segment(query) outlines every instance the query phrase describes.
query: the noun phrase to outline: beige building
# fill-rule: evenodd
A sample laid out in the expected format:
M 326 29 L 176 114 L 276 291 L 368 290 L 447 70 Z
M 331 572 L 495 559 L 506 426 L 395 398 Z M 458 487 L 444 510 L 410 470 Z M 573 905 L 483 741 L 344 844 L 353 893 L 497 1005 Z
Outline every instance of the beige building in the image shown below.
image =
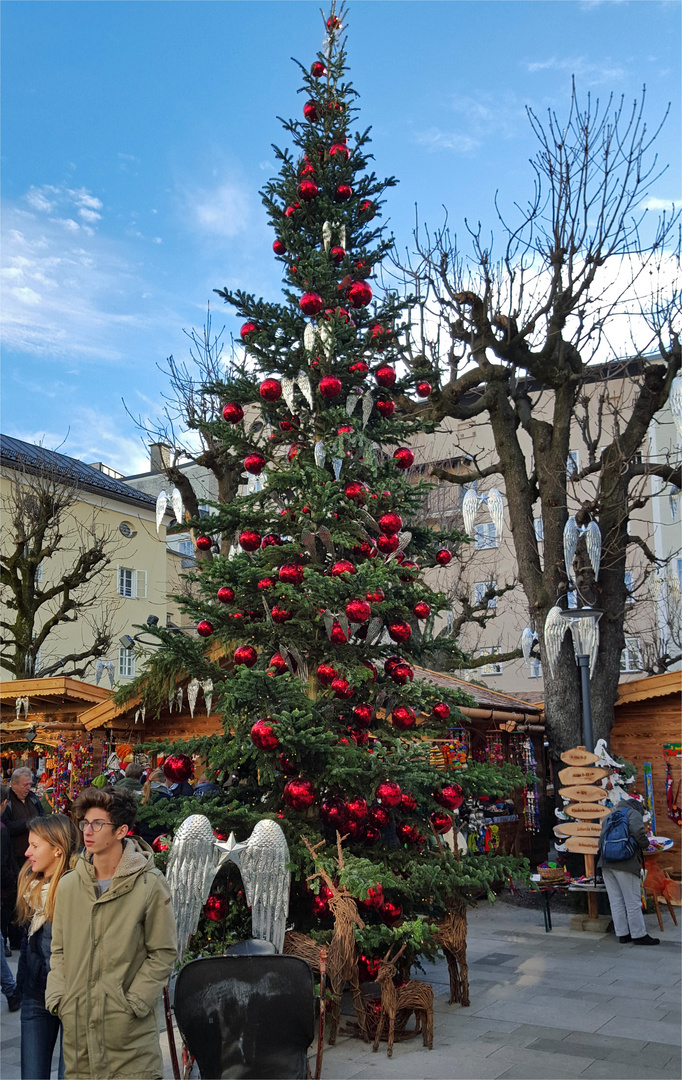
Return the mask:
M 134 649 L 127 648 L 118 640 L 125 635 L 134 636 L 150 616 L 166 625 L 168 578 L 166 551 L 166 517 L 157 534 L 154 497 L 122 482 L 120 475 L 98 463 L 93 466 L 55 452 L 2 435 L 0 461 L 0 481 L 3 506 L 3 557 L 15 542 L 11 511 L 19 499 L 31 499 L 46 484 L 69 493 L 59 529 L 61 538 L 54 553 L 41 562 L 36 573 L 35 589 L 45 591 L 62 579 L 83 551 L 92 546 L 93 538 L 104 538 L 109 561 L 84 589 L 88 604 L 72 621 L 58 623 L 45 640 L 36 659 L 36 676 L 69 655 L 90 647 L 98 626 L 105 622 L 111 631 L 111 647 L 100 660 L 90 659 L 82 679 L 95 683 L 98 673 L 103 685 L 124 683 L 139 672 L 140 658 Z M 56 609 L 57 597 L 39 609 L 37 631 Z M 69 675 L 74 665 L 67 663 L 55 673 Z M 15 615 L 4 606 L 2 618 L 11 623 Z M 3 606 L 11 598 L 5 589 L 2 598 Z M 2 669 L 3 678 L 13 677 Z

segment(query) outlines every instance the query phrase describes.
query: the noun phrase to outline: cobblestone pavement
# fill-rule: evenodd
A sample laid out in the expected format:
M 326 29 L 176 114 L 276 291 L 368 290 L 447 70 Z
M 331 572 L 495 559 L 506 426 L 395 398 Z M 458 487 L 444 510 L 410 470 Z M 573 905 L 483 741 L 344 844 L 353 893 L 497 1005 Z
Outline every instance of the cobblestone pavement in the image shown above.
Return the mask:
M 341 1035 L 335 1047 L 326 1047 L 322 1071 L 323 1080 L 496 1080 L 502 1078 L 525 1080 L 573 1080 L 578 1077 L 616 1080 L 681 1080 L 681 926 L 674 927 L 666 910 L 663 916 L 665 932 L 659 935 L 655 917 L 646 916 L 648 932 L 661 937 L 662 945 L 651 949 L 619 944 L 613 935 L 570 931 L 570 915 L 553 913 L 553 932 L 545 933 L 541 913 L 503 901 L 491 908 L 485 903 L 470 913 L 468 947 L 472 1003 L 468 1009 L 448 1005 L 449 985 L 444 961 L 416 975 L 432 983 L 435 994 L 435 1031 L 433 1051 L 424 1050 L 419 1039 L 396 1045 L 389 1061 L 384 1042 L 377 1054 L 353 1037 Z M 20 1013 L 9 1014 L 2 998 L 1 1080 L 20 1078 Z M 162 1035 L 166 1080 L 172 1078 L 165 1031 Z

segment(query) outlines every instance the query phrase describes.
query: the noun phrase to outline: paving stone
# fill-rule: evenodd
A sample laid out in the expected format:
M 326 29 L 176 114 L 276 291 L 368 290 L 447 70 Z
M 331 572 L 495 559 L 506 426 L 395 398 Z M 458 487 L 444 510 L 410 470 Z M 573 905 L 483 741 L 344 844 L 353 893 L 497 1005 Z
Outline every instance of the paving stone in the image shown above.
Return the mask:
M 573 1031 L 568 1034 L 566 1041 L 579 1044 L 590 1050 L 593 1046 L 600 1047 L 606 1047 L 613 1051 L 623 1049 L 625 1045 L 629 1054 L 637 1053 L 649 1044 L 644 1040 L 629 1039 L 625 1040 L 621 1037 L 599 1033 L 594 1034 Z
M 633 1054 L 627 1045 L 623 1045 L 621 1049 L 613 1049 L 609 1051 L 608 1060 L 633 1064 L 638 1061 L 642 1076 L 647 1076 L 650 1067 L 660 1067 L 673 1068 L 680 1063 L 679 1053 L 675 1055 L 673 1046 L 669 1045 L 661 1049 L 649 1049 L 652 1044 L 648 1044 L 640 1053 Z M 678 1077 L 681 1070 L 678 1066 Z M 621 1040 L 625 1044 L 628 1040 Z
M 608 1005 L 613 1007 L 617 1016 L 632 1017 L 655 1021 L 665 1021 L 667 1017 L 666 1009 L 659 1006 L 656 1000 L 652 1001 L 639 1000 L 635 998 L 621 996 L 612 998 L 608 1001 Z M 679 1013 L 676 1020 L 679 1024 Z
M 678 1025 L 682 1024 L 682 1013 L 679 1009 L 666 1012 L 662 1017 L 663 1022 L 677 1023 Z
M 498 1060 L 506 1062 L 507 1072 L 503 1073 L 504 1077 L 510 1074 L 509 1070 L 520 1069 L 526 1071 L 520 1074 L 528 1080 L 536 1078 L 560 1076 L 567 1080 L 577 1077 L 595 1060 L 588 1055 L 580 1056 L 564 1055 L 531 1050 L 526 1048 L 504 1046 L 485 1059 L 493 1064 Z
M 556 1029 L 534 1025 L 521 1024 L 514 1031 L 504 1036 L 504 1045 L 508 1046 L 527 1047 L 530 1043 L 539 1038 L 548 1038 L 555 1042 L 561 1041 L 571 1034 L 567 1029 Z M 494 1041 L 497 1037 L 491 1032 L 485 1032 L 480 1036 L 478 1041 L 485 1042 Z
M 619 1035 L 626 1038 L 637 1038 L 679 1046 L 680 1042 L 680 1028 L 678 1024 L 641 1020 L 634 1017 L 617 1017 L 613 1018 L 597 1030 L 602 1034 Z
M 571 1030 L 593 1032 L 598 1030 L 615 1017 L 615 1010 L 606 1006 L 582 1006 L 579 1001 L 553 1000 L 543 1003 L 533 1003 L 532 1008 L 532 1018 L 536 1024 L 545 1024 L 549 1027 L 562 1026 Z M 476 1011 L 478 1018 L 499 1019 L 505 1018 L 511 1021 L 523 1022 L 529 1019 L 529 1007 L 526 1002 L 505 1001 L 494 1003 Z
M 593 1042 L 587 1047 L 577 1042 L 570 1042 L 566 1039 L 558 1041 L 544 1038 L 540 1038 L 526 1044 L 526 1048 L 530 1050 L 539 1050 L 555 1054 L 559 1053 L 582 1058 L 589 1054 L 591 1058 L 601 1059 L 608 1058 L 610 1052 L 608 1047 L 599 1047 Z
M 666 1068 L 654 1067 L 647 1067 L 645 1073 L 641 1072 L 644 1062 L 631 1064 L 616 1061 L 600 1060 L 593 1063 L 581 1073 L 581 1077 L 605 1080 L 653 1080 L 679 1080 L 679 1073 L 675 1074 Z
M 658 1005 L 666 995 L 662 995 L 661 986 L 643 987 L 641 984 L 637 986 L 628 980 L 614 979 L 613 981 L 601 980 L 592 980 L 584 982 L 580 990 L 587 992 L 602 992 L 612 997 L 619 996 L 633 998 L 637 1000 L 646 1000 L 654 1002 Z

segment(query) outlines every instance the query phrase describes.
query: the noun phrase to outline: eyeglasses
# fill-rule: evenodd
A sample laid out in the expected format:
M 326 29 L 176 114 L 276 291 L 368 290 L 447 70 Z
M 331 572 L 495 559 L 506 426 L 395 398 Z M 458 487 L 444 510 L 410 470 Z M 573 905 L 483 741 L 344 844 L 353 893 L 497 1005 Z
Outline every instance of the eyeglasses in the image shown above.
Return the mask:
M 91 821 L 81 820 L 79 823 L 79 828 L 82 833 L 86 833 L 86 830 L 90 830 L 96 833 L 100 833 L 104 826 L 109 826 L 116 827 L 113 823 L 100 820 Z

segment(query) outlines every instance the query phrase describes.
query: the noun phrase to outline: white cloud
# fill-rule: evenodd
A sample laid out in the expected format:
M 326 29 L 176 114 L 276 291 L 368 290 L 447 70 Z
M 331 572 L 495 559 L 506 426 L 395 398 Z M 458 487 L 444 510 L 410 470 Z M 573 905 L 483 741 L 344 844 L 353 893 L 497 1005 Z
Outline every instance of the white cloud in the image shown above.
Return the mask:
M 22 303 L 30 305 L 36 305 L 41 302 L 41 298 L 39 294 L 29 287 L 25 286 L 13 288 L 10 293 Z
M 6 425 L 8 434 L 29 443 L 39 444 L 90 464 L 100 461 L 125 475 L 133 475 L 146 471 L 149 467 L 148 454 L 140 438 L 120 433 L 120 426 L 110 413 L 91 407 L 74 407 L 69 413 L 68 430 L 58 432 Z
M 673 206 L 678 207 L 682 204 L 682 199 L 664 199 L 656 197 L 649 197 L 643 204 L 645 209 L 653 211 L 670 211 Z
M 250 201 L 241 185 L 224 181 L 213 190 L 201 189 L 185 193 L 185 200 L 189 213 L 195 224 L 200 230 L 214 237 L 230 238 L 244 231 L 247 227 L 250 214 Z
M 42 188 L 31 187 L 25 197 L 27 203 L 35 211 L 40 212 L 51 213 L 57 204 L 53 198 L 48 198 L 48 193 L 57 194 L 57 189 L 45 184 Z
M 469 135 L 459 132 L 445 132 L 435 126 L 423 132 L 416 133 L 415 138 L 416 142 L 430 150 L 451 150 L 459 154 L 469 156 L 479 149 L 481 144 L 479 140 Z
M 101 219 L 101 215 L 95 211 L 87 208 L 81 207 L 78 212 L 80 217 L 84 220 L 93 223 Z
M 565 72 L 575 76 L 582 83 L 589 85 L 595 85 L 606 82 L 611 82 L 623 78 L 625 72 L 622 66 L 608 57 L 601 61 L 595 62 L 588 60 L 585 56 L 563 57 L 552 56 L 542 60 L 526 61 L 524 65 L 527 71 L 531 74 L 550 71 Z

